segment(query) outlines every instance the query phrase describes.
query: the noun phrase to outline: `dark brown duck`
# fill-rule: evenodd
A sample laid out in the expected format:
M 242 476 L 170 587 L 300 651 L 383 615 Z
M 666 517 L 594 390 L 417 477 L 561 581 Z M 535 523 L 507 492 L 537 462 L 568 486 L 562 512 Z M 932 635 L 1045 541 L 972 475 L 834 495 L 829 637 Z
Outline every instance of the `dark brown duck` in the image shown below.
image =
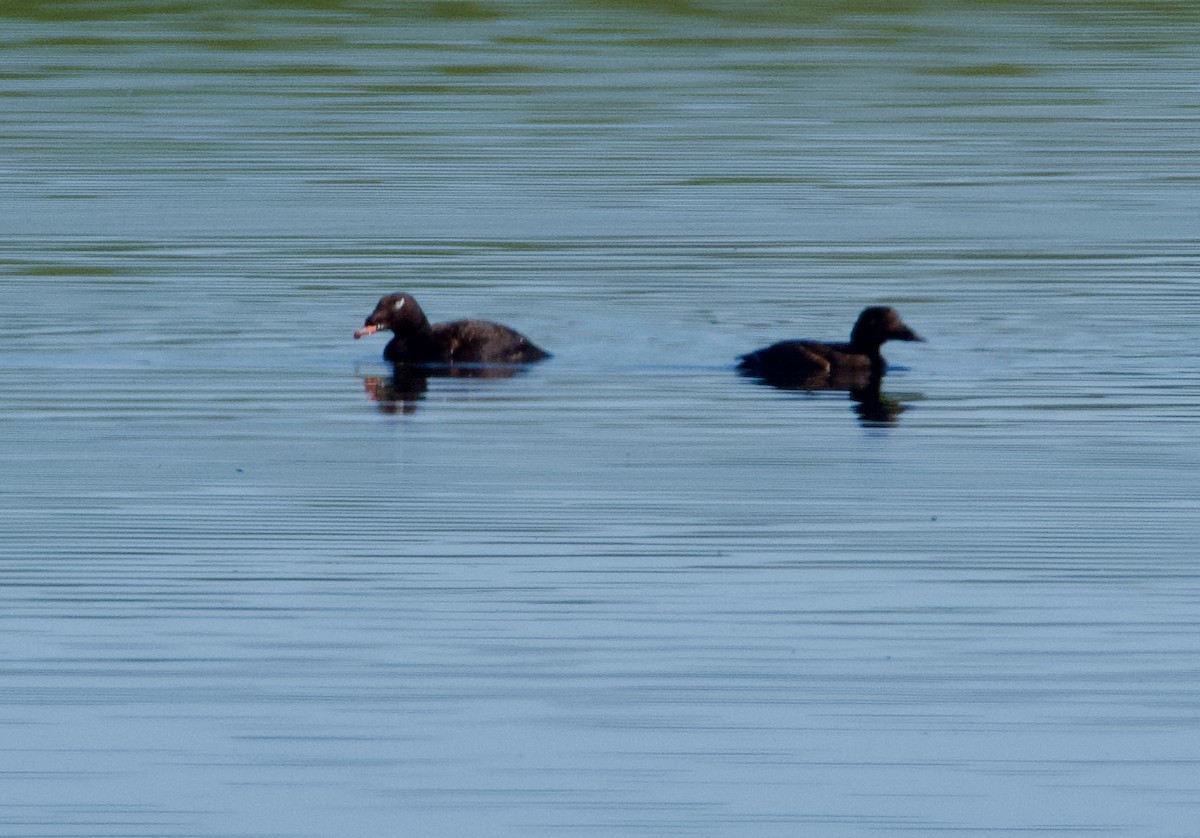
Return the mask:
M 883 376 L 887 365 L 879 350 L 887 340 L 925 341 L 905 324 L 895 310 L 889 307 L 875 306 L 864 309 L 853 327 L 848 343 L 826 343 L 808 340 L 791 340 L 781 341 L 740 357 L 738 369 L 747 374 L 771 380 L 799 382 L 812 387 L 842 389 Z
M 523 364 L 542 360 L 551 356 L 512 328 L 494 322 L 478 320 L 460 320 L 432 325 L 416 300 L 406 292 L 384 296 L 354 335 L 356 339 L 384 330 L 393 331 L 393 337 L 384 350 L 384 358 L 395 364 L 455 365 L 460 364 Z

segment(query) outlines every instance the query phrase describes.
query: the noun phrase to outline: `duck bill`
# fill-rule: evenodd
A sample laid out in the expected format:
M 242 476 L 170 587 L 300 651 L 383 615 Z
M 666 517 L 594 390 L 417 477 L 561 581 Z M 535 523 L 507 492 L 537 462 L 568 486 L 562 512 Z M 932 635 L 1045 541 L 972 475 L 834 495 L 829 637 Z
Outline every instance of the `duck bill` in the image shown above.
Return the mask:
M 366 325 L 354 332 L 354 338 L 359 339 L 373 334 L 380 331 L 381 327 L 376 325 Z
M 905 328 L 900 334 L 893 335 L 893 339 L 905 341 L 922 342 L 926 342 L 926 339 L 921 336 L 911 329 Z

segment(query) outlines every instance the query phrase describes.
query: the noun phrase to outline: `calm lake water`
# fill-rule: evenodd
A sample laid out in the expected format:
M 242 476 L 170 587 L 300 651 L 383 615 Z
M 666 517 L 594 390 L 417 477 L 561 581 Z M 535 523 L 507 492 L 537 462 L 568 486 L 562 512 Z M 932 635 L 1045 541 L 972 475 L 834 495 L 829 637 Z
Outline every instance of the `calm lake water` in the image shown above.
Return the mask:
M 216 4 L 19 1 L 0 7 L 0 834 L 19 836 L 846 836 L 920 834 L 1193 836 L 1200 817 L 1200 188 L 1200 11 L 1187 2 L 658 2 L 283 2 Z M 519 328 L 556 357 L 507 380 L 436 378 L 404 409 L 371 399 L 388 385 L 381 340 L 350 338 L 383 292 L 410 290 L 434 320 L 487 316 Z M 844 338 L 862 306 L 892 304 L 929 343 L 889 345 L 883 415 L 865 415 L 845 392 L 779 391 L 735 375 L 734 357 L 782 337 Z

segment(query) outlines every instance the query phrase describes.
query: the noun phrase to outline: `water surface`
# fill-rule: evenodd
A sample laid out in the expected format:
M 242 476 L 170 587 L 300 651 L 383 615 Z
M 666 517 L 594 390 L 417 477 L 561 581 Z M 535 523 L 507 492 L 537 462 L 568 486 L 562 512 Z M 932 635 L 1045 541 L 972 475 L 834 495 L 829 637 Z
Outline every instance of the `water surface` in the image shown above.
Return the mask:
M 0 649 L 0 823 L 15 835 L 856 835 L 900 833 L 1191 835 L 1200 810 L 1197 527 L 1200 411 L 1196 220 L 1196 15 L 1183 4 L 778 4 L 434 3 L 396 11 L 383 4 L 269 3 L 237 11 L 145 2 L 110 6 L 28 3 L 7 6 L 0 36 L 0 288 Z M 410 290 L 434 319 L 483 316 L 514 325 L 556 357 L 506 380 L 434 379 L 408 413 L 370 400 L 383 343 L 350 339 L 381 293 Z M 890 303 L 929 343 L 888 346 L 890 421 L 862 417 L 846 393 L 778 391 L 736 376 L 734 357 L 783 336 L 843 339 L 861 307 Z

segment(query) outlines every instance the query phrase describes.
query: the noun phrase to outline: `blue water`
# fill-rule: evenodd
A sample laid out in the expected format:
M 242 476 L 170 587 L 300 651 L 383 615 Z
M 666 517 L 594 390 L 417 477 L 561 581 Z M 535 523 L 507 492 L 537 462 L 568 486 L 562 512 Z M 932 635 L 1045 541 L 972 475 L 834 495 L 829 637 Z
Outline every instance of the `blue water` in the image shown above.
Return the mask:
M 1198 290 L 1194 12 L 1182 5 L 1024 3 L 806 6 L 437 3 L 396 12 L 383 4 L 267 4 L 247 9 L 23 3 L 0 19 L 0 705 L 0 833 L 25 836 L 652 835 L 1085 834 L 1191 836 L 1200 811 L 1200 654 Z M 434 320 L 484 316 L 515 326 L 556 357 L 509 379 L 438 378 L 405 410 L 372 399 L 389 377 L 380 339 L 351 339 L 382 293 L 410 290 Z M 886 419 L 864 417 L 846 392 L 778 391 L 735 375 L 735 356 L 786 336 L 843 340 L 863 305 L 892 304 L 929 343 L 887 345 Z

